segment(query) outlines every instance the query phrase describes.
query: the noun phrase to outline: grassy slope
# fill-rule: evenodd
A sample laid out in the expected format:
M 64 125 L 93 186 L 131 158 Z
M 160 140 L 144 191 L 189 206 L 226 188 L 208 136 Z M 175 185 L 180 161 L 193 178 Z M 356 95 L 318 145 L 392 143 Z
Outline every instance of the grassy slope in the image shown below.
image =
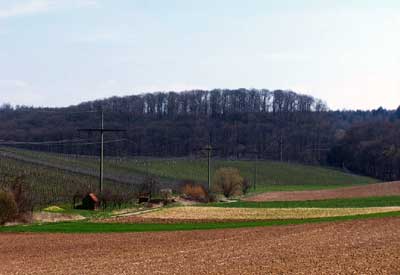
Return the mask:
M 31 232 L 44 233 L 48 232 L 53 233 L 86 233 L 139 232 L 173 231 L 182 230 L 199 230 L 216 229 L 239 228 L 263 226 L 291 225 L 309 223 L 328 222 L 343 221 L 370 218 L 399 217 L 400 216 L 400 212 L 390 212 L 388 213 L 383 213 L 363 215 L 338 217 L 303 219 L 278 220 L 272 221 L 240 222 L 234 223 L 230 222 L 226 223 L 200 223 L 193 224 L 189 223 L 181 224 L 109 224 L 82 222 L 70 222 L 46 224 L 23 225 L 4 227 L 0 227 L 0 232 Z
M 344 173 L 336 170 L 319 167 L 268 161 L 258 161 L 258 185 L 257 192 L 295 190 L 305 190 L 328 189 L 360 184 L 365 184 L 377 182 L 377 180 L 371 178 Z M 143 175 L 147 173 L 169 180 L 181 180 L 190 179 L 202 182 L 206 182 L 207 178 L 207 163 L 205 160 L 181 159 L 154 159 L 150 160 L 136 159 L 126 159 L 118 160 L 108 159 L 105 163 L 105 171 L 115 174 L 128 175 Z M 98 169 L 97 160 L 83 157 L 70 157 L 61 155 L 6 148 L 0 148 L 3 150 L 13 151 L 20 155 L 36 158 L 53 163 L 64 165 L 68 167 L 84 167 L 90 169 Z M 238 168 L 243 176 L 251 180 L 253 179 L 254 169 L 254 162 L 250 161 L 229 161 L 217 160 L 213 162 L 213 172 L 220 167 L 234 167 Z
M 256 202 L 250 202 L 240 201 L 229 203 L 213 203 L 201 206 L 225 207 L 232 208 L 350 208 L 379 207 L 396 206 L 400 206 L 400 196 L 389 196 L 385 197 L 375 197 L 361 198 L 339 199 L 320 200 L 310 201 L 290 201 Z

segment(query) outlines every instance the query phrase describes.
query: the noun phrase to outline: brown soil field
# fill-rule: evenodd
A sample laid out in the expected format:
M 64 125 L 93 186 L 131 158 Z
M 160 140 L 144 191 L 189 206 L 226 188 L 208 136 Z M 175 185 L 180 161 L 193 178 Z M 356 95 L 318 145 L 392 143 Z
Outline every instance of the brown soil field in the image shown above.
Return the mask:
M 221 230 L 173 232 L 106 234 L 0 234 L 0 274 L 214 274 L 400 274 L 400 218 L 384 218 L 334 223 L 310 224 L 302 225 Z
M 299 191 L 292 191 L 274 192 L 264 193 L 253 196 L 244 199 L 242 200 L 249 201 L 292 201 L 315 200 L 319 200 L 341 198 L 368 197 L 377 196 L 375 197 L 384 196 L 400 196 L 400 182 L 388 182 L 386 183 L 381 183 L 350 187 L 340 188 L 328 190 Z

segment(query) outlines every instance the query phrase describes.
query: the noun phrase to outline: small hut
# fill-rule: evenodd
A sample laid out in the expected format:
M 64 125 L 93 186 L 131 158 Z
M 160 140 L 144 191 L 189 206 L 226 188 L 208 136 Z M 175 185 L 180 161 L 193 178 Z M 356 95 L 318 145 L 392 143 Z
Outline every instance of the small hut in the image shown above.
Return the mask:
M 82 200 L 82 209 L 91 210 L 96 210 L 98 209 L 100 205 L 100 201 L 94 193 L 88 193 Z

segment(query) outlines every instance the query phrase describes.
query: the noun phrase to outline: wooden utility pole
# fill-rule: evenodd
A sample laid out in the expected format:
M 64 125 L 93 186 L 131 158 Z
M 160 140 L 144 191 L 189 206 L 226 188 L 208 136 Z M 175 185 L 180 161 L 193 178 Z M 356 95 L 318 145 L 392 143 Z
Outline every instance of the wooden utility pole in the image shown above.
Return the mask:
M 78 131 L 88 132 L 93 132 L 100 133 L 101 144 L 100 147 L 100 156 L 99 177 L 99 192 L 101 193 L 103 190 L 103 186 L 104 166 L 104 133 L 107 132 L 125 132 L 125 130 L 119 129 L 105 129 L 104 126 L 104 113 L 102 109 L 101 112 L 101 119 L 100 128 L 94 128 L 78 129 Z
M 257 170 L 258 166 L 257 168 L 258 160 L 258 153 L 257 151 L 255 159 L 254 174 L 254 181 L 253 186 L 254 190 L 256 190 L 257 180 L 257 172 L 258 172 Z
M 213 146 L 209 145 L 205 147 L 206 152 L 207 150 L 208 158 L 208 189 L 210 193 L 211 191 L 211 161 L 212 147 Z
M 256 190 L 257 182 L 258 167 L 258 163 L 259 153 L 256 149 L 255 151 L 250 151 L 249 153 L 253 155 L 255 155 L 254 163 L 253 178 L 253 189 Z
M 101 140 L 100 157 L 99 178 L 99 188 L 101 194 L 103 190 L 103 180 L 104 172 L 103 174 L 104 166 L 104 113 L 105 112 L 101 111 L 101 126 L 100 130 Z

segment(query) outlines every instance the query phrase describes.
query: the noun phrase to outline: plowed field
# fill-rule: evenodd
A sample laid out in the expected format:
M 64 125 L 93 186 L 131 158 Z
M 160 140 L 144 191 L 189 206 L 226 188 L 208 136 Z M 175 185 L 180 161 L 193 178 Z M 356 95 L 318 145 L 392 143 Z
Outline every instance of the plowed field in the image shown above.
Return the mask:
M 107 234 L 0 234 L 0 274 L 400 274 L 400 218 L 386 218 L 334 223 L 310 224 L 290 226 L 221 230 L 174 232 Z
M 352 187 L 340 188 L 328 190 L 302 191 L 295 191 L 273 192 L 265 193 L 253 196 L 243 200 L 252 201 L 292 201 L 315 200 L 319 200 L 341 198 L 368 197 L 395 196 L 400 196 L 400 182 L 388 182 L 386 183 L 382 183 L 365 185 Z

